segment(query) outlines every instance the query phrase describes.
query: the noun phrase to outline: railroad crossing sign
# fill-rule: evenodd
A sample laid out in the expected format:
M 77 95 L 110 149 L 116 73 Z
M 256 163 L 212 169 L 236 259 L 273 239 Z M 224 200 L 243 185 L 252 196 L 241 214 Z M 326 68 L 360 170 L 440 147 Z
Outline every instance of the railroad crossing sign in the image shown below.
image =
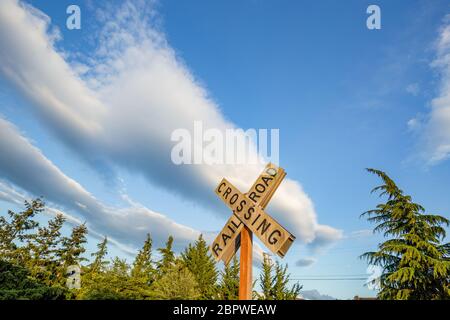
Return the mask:
M 283 257 L 296 238 L 263 210 L 265 208 L 286 174 L 284 170 L 281 168 L 269 163 L 250 189 L 246 194 L 242 193 L 227 180 L 224 178 L 215 190 L 216 194 L 222 199 L 233 212 L 225 226 L 215 239 L 210 248 L 216 261 L 223 260 L 227 265 L 241 245 L 240 274 L 240 281 L 239 298 L 246 300 L 251 299 L 251 295 L 252 279 L 251 275 L 252 263 L 252 234 L 255 233 L 259 239 L 263 242 L 270 251 Z

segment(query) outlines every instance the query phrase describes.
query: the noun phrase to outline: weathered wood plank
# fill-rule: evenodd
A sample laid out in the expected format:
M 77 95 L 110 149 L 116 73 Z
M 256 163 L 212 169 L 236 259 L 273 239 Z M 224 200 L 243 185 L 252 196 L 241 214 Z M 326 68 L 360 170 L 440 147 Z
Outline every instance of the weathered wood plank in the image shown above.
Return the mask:
M 261 240 L 270 251 L 283 257 L 290 245 L 284 245 L 287 241 L 292 242 L 296 238 L 290 233 L 275 220 L 271 217 L 262 209 L 258 206 L 247 196 L 242 193 L 226 179 L 223 179 L 216 189 L 216 193 L 227 205 L 242 222 Z
M 228 220 L 224 227 L 215 239 L 210 248 L 216 261 L 223 260 L 226 265 L 230 262 L 232 258 L 236 253 L 240 246 L 240 233 L 243 227 L 243 225 L 237 221 L 233 215 Z M 269 163 L 254 183 L 247 194 L 247 195 L 251 195 L 251 199 L 255 204 L 259 204 L 263 209 L 267 204 L 286 175 L 285 171 L 281 168 Z

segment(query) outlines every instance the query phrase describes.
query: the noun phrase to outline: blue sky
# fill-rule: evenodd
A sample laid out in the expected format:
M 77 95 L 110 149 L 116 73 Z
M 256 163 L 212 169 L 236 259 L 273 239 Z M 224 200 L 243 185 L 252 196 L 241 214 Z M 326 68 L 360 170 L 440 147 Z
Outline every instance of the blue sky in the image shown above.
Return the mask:
M 8 0 L 3 5 L 13 9 L 8 19 L 3 20 L 0 35 L 0 113 L 2 120 L 1 148 L 10 151 L 10 157 L 0 157 L 0 178 L 4 186 L 0 204 L 2 215 L 9 208 L 18 208 L 12 189 L 26 196 L 45 195 L 51 206 L 88 223 L 98 235 L 106 234 L 118 242 L 110 248 L 111 254 L 130 258 L 126 251 L 137 249 L 143 240 L 140 225 L 158 226 L 153 236 L 160 245 L 169 233 L 180 236 L 179 248 L 201 232 L 211 236 L 221 229 L 229 213 L 213 194 L 214 182 L 207 179 L 211 175 L 219 177 L 223 172 L 214 168 L 174 168 L 167 164 L 166 152 L 170 147 L 166 132 L 196 116 L 219 125 L 228 120 L 240 128 L 280 128 L 280 165 L 287 170 L 289 180 L 280 192 L 292 195 L 293 209 L 275 197 L 268 209 L 299 238 L 283 261 L 288 263 L 293 278 L 300 278 L 305 290 L 317 289 L 321 293 L 343 299 L 376 294 L 364 287 L 364 280 L 304 280 L 308 278 L 365 277 L 367 265 L 357 257 L 365 251 L 375 248 L 381 237 L 367 232 L 372 226 L 358 216 L 379 200 L 369 191 L 379 182 L 363 170 L 368 166 L 387 171 L 404 190 L 431 212 L 449 217 L 450 145 L 450 48 L 449 5 L 444 1 L 183 1 L 165 1 L 144 5 L 138 1 L 101 3 L 97 1 L 29 1 L 27 7 Z M 81 7 L 81 30 L 68 30 L 66 8 L 71 3 Z M 381 30 L 368 30 L 366 8 L 371 3 L 381 7 Z M 251 167 L 248 179 L 235 172 L 226 173 L 243 186 L 250 183 L 257 169 Z M 78 182 L 77 192 L 61 190 Z M 13 155 L 33 155 L 29 163 Z M 60 37 L 56 41 L 48 35 L 59 29 Z M 98 238 L 92 237 L 89 247 L 93 249 Z M 299 260 L 312 265 L 296 266 Z M 26 137 L 26 143 L 15 136 Z M 44 187 L 53 182 L 57 187 Z

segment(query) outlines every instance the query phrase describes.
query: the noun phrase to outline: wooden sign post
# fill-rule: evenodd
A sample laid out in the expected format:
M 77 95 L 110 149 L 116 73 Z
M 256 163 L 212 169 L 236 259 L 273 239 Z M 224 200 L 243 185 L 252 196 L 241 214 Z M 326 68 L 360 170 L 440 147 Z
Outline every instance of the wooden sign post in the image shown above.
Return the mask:
M 245 226 L 242 229 L 240 234 L 241 236 L 240 266 L 240 271 L 239 294 L 239 300 L 252 300 L 252 259 L 253 239 L 253 235 L 249 228 Z
M 295 239 L 295 237 L 285 229 L 274 219 L 264 212 L 265 208 L 286 174 L 284 170 L 269 163 L 250 189 L 246 194 L 243 194 L 229 182 L 224 178 L 214 192 L 224 201 L 233 212 L 232 216 L 228 220 L 225 226 L 215 239 L 210 248 L 216 261 L 223 260 L 226 265 L 241 247 L 240 264 L 240 277 L 239 300 L 250 300 L 252 297 L 252 266 L 253 232 L 265 244 L 268 249 L 282 257 L 283 257 Z

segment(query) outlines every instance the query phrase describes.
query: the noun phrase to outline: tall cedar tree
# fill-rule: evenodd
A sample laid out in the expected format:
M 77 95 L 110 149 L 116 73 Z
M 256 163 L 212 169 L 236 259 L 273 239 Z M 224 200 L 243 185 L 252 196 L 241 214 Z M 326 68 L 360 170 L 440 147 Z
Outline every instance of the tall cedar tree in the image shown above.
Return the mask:
M 259 276 L 261 293 L 256 295 L 259 299 L 266 300 L 273 300 L 273 292 L 272 288 L 273 284 L 273 279 L 272 275 L 273 269 L 273 265 L 269 257 L 267 257 L 264 253 L 264 258 L 262 266 L 262 272 Z
M 153 266 L 152 257 L 152 239 L 150 234 L 147 234 L 147 237 L 142 248 L 138 253 L 135 258 L 131 272 L 132 277 L 146 285 L 151 285 L 154 279 L 155 275 L 155 270 Z
M 216 298 L 218 293 L 217 282 L 218 274 L 215 261 L 210 254 L 207 245 L 201 234 L 198 239 L 192 246 L 190 243 L 181 256 L 182 261 L 194 276 L 198 284 L 200 292 L 200 299 L 210 300 Z
M 226 265 L 221 273 L 221 279 L 219 287 L 220 289 L 220 298 L 224 300 L 237 300 L 239 296 L 239 272 L 240 266 L 239 261 L 235 255 L 231 262 L 227 265 Z
M 61 229 L 66 219 L 59 213 L 56 217 L 48 222 L 48 226 L 38 228 L 37 233 L 29 235 L 28 244 L 31 254 L 30 258 L 25 265 L 30 271 L 32 277 L 43 282 L 47 285 L 51 285 L 56 283 L 59 270 L 59 262 L 57 259 L 57 254 L 59 246 L 61 242 Z
M 384 270 L 379 280 L 380 288 L 378 295 L 379 299 L 407 299 L 411 300 L 428 299 L 450 299 L 449 281 L 450 277 L 450 243 L 441 244 L 446 234 L 442 225 L 448 226 L 449 222 L 446 218 L 436 215 L 425 214 L 425 209 L 420 205 L 413 202 L 410 196 L 403 193 L 386 173 L 373 169 L 366 169 L 371 173 L 375 174 L 382 179 L 383 184 L 373 189 L 372 192 L 380 192 L 380 196 L 387 196 L 387 202 L 376 205 L 376 209 L 368 211 L 362 214 L 371 222 L 378 223 L 373 232 L 383 232 L 384 237 L 390 237 L 390 239 L 380 244 L 377 252 L 367 252 L 361 256 L 371 264 L 381 266 Z
M 0 217 L 0 256 L 5 260 L 18 265 L 25 265 L 30 258 L 29 247 L 19 246 L 18 244 L 30 241 L 31 236 L 30 231 L 34 229 L 38 226 L 37 222 L 33 220 L 34 216 L 44 210 L 45 203 L 40 198 L 30 201 L 24 201 L 25 209 L 23 212 L 16 213 L 10 210 L 8 211 L 9 221 L 4 217 Z
M 94 259 L 93 263 L 90 266 L 90 271 L 94 273 L 102 272 L 106 267 L 108 265 L 108 261 L 104 260 L 108 252 L 107 247 L 108 240 L 106 236 L 105 236 L 103 240 L 103 241 L 98 244 L 97 245 L 98 251 L 90 255 L 96 258 Z
M 88 232 L 85 224 L 73 227 L 73 228 L 69 237 L 63 237 L 61 243 L 61 247 L 57 250 L 57 254 L 59 262 L 58 279 L 59 284 L 65 284 L 67 280 L 67 273 L 68 267 L 73 265 L 77 265 L 81 267 L 81 262 L 88 260 L 81 255 L 87 250 L 84 247 L 84 245 L 87 241 L 86 237 Z
M 274 276 L 273 295 L 275 300 L 295 300 L 298 296 L 302 287 L 302 286 L 297 283 L 293 284 L 292 287 L 288 287 L 290 280 L 290 276 L 287 272 L 288 266 L 287 264 L 283 266 L 277 261 L 275 267 L 274 271 L 275 275 Z
M 77 294 L 77 299 L 102 299 L 109 300 L 120 299 L 120 296 L 116 295 L 110 288 L 107 278 L 107 274 L 109 262 L 105 259 L 108 253 L 108 247 L 107 249 L 108 240 L 106 235 L 103 240 L 99 243 L 97 245 L 98 250 L 90 255 L 95 259 L 89 266 L 82 268 L 81 287 Z
M 271 259 L 267 257 L 264 257 L 262 269 L 264 269 L 260 276 L 260 283 L 261 293 L 256 295 L 259 299 L 264 300 L 295 300 L 298 296 L 302 287 L 297 282 L 289 288 L 289 281 L 290 283 L 289 275 L 287 272 L 287 264 L 283 266 L 277 261 L 274 266 Z
M 62 240 L 62 245 L 58 253 L 59 258 L 64 269 L 72 265 L 79 265 L 83 261 L 88 261 L 82 255 L 85 251 L 84 245 L 87 241 L 86 237 L 87 233 L 87 228 L 85 224 L 81 224 L 83 225 L 76 226 L 72 229 L 70 237 L 64 237 Z
M 175 255 L 172 249 L 173 244 L 173 240 L 174 240 L 172 236 L 169 236 L 169 237 L 164 248 L 158 248 L 158 250 L 161 255 L 161 259 L 158 261 L 157 266 L 157 273 L 158 277 L 162 277 L 166 271 L 167 272 L 170 268 L 175 262 Z

